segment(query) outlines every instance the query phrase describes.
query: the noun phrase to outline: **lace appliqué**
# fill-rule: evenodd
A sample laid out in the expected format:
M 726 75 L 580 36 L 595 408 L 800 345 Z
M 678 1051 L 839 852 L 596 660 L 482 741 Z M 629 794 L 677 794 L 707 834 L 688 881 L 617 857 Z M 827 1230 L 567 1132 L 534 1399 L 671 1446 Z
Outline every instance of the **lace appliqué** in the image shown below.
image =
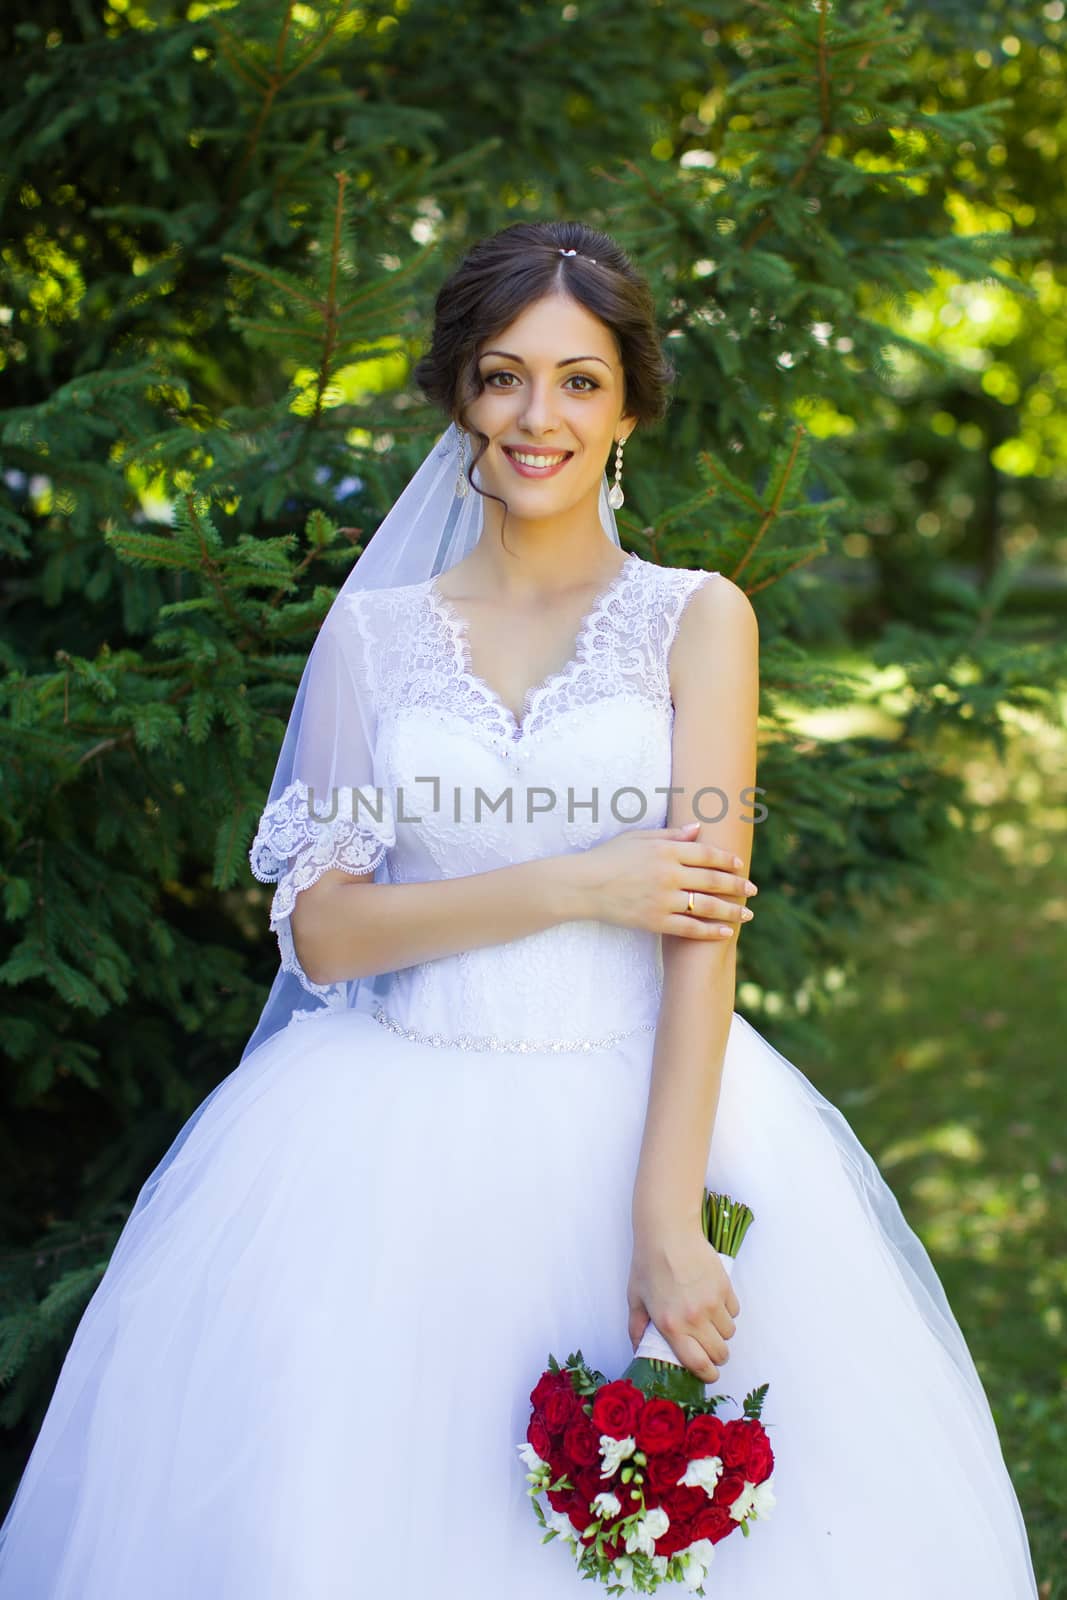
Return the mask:
M 488 727 L 506 742 L 515 746 L 536 733 L 551 711 L 589 679 L 588 665 L 597 660 L 597 638 L 604 636 L 603 622 L 627 588 L 628 582 L 644 564 L 631 552 L 580 624 L 571 658 L 559 669 L 531 687 L 525 695 L 521 718 L 517 718 L 492 687 L 473 670 L 470 657 L 468 619 L 461 617 L 432 581 L 424 587 L 431 609 L 452 642 L 454 675 L 465 691 L 465 714 L 473 713 L 473 719 Z
M 360 875 L 375 870 L 396 841 L 394 809 L 389 795 L 368 794 L 347 785 L 330 792 L 331 815 L 320 815 L 310 802 L 313 793 L 303 781 L 292 782 L 263 812 L 248 856 L 252 873 L 261 882 L 278 882 L 270 909 L 270 926 L 277 935 L 283 969 L 296 975 L 305 990 L 327 1001 L 330 1010 L 344 1008 L 347 986 L 344 982 L 328 985 L 314 984 L 302 969 L 296 954 L 289 920 L 299 892 L 312 886 L 329 870 L 338 869 Z
M 570 661 L 527 691 L 521 721 L 471 666 L 467 623 L 430 582 L 392 592 L 399 602 L 425 600 L 431 625 L 428 629 L 416 618 L 418 649 L 378 660 L 382 694 L 381 715 L 388 715 L 390 707 L 429 704 L 456 714 L 510 758 L 526 755 L 569 713 L 611 697 L 651 702 L 668 714 L 670 707 L 668 657 L 685 605 L 693 592 L 719 573 L 687 568 L 663 568 L 632 553 L 581 623 Z M 404 631 L 394 616 L 394 638 L 399 643 Z

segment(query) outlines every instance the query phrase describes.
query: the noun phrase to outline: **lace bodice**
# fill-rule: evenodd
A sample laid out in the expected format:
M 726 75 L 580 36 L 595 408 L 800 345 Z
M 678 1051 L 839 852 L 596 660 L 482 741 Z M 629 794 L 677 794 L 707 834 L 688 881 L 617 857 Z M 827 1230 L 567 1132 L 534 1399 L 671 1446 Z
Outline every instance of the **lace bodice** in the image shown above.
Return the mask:
M 356 593 L 345 602 L 346 620 L 358 637 L 376 719 L 374 783 L 387 798 L 383 822 L 355 821 L 344 805 L 329 825 L 309 821 L 303 785 L 293 785 L 264 813 L 250 857 L 257 876 L 279 878 L 271 916 L 285 965 L 311 993 L 343 1006 L 346 985 L 315 986 L 299 968 L 288 923 L 296 896 L 332 866 L 363 873 L 385 861 L 388 882 L 403 883 L 455 877 L 590 847 L 630 827 L 662 827 L 667 820 L 673 719 L 668 656 L 687 599 L 712 574 L 696 569 L 663 568 L 631 554 L 586 616 L 569 662 L 529 691 L 520 720 L 470 667 L 466 623 L 431 581 Z M 391 976 L 378 1018 L 384 1025 L 432 1042 L 464 1041 L 468 1048 L 601 1048 L 631 1030 L 656 1026 L 662 974 L 659 936 L 590 920 L 568 922 L 517 940 L 412 965 Z

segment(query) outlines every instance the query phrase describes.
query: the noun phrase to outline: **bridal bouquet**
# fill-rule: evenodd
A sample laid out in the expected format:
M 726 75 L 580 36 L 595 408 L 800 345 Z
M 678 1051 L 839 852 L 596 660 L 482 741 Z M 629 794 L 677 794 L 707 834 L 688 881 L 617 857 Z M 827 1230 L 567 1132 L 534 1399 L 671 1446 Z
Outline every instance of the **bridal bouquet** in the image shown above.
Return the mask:
M 528 1470 L 529 1494 L 547 1542 L 560 1535 L 572 1548 L 579 1576 L 604 1581 L 610 1593 L 654 1591 L 662 1582 L 680 1582 L 701 1596 L 716 1544 L 738 1529 L 747 1537 L 751 1521 L 767 1517 L 775 1503 L 772 1484 L 774 1458 L 767 1432 L 759 1419 L 768 1384 L 745 1396 L 741 1417 L 724 1421 L 715 1414 L 727 1396 L 707 1396 L 705 1383 L 683 1366 L 650 1322 L 624 1375 L 612 1382 L 588 1366 L 579 1350 L 561 1367 L 553 1356 L 531 1394 L 532 1413 L 525 1441 L 517 1447 Z M 726 1196 L 705 1191 L 702 1206 L 703 1229 L 729 1271 L 753 1214 Z

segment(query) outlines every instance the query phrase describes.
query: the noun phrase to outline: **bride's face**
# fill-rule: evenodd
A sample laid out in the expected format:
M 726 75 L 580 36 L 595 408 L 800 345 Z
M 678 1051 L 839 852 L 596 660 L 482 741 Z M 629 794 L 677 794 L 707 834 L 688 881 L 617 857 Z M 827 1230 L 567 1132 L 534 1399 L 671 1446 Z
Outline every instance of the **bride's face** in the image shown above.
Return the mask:
M 466 409 L 466 423 L 487 435 L 490 443 L 475 468 L 474 478 L 482 489 L 507 500 L 510 515 L 529 520 L 556 516 L 587 499 L 596 507 L 601 478 L 617 440 L 630 435 L 635 418 L 623 415 L 624 375 L 614 336 L 605 324 L 566 294 L 551 294 L 529 305 L 507 328 L 482 342 L 477 365 L 484 389 Z M 516 458 L 526 454 L 545 462 L 534 466 Z

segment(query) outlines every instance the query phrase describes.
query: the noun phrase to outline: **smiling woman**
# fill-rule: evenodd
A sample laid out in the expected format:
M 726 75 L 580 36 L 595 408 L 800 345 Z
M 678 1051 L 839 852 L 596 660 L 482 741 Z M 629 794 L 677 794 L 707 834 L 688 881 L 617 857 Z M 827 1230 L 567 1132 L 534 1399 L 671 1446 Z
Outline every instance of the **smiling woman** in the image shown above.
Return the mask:
M 473 247 L 437 298 L 432 343 L 413 374 L 422 389 L 479 441 L 467 475 L 472 487 L 496 501 L 499 509 L 486 526 L 501 538 L 519 522 L 518 536 L 537 545 L 523 559 L 547 591 L 561 554 L 579 570 L 599 540 L 595 503 L 606 458 L 616 449 L 616 479 L 621 471 L 621 448 L 637 426 L 659 421 L 665 413 L 674 370 L 656 334 L 654 310 L 648 285 L 613 239 L 577 223 L 518 224 Z M 554 487 L 542 495 L 533 487 L 547 481 Z M 560 237 L 575 238 L 573 247 L 559 244 Z M 505 562 L 499 576 L 507 582 Z

